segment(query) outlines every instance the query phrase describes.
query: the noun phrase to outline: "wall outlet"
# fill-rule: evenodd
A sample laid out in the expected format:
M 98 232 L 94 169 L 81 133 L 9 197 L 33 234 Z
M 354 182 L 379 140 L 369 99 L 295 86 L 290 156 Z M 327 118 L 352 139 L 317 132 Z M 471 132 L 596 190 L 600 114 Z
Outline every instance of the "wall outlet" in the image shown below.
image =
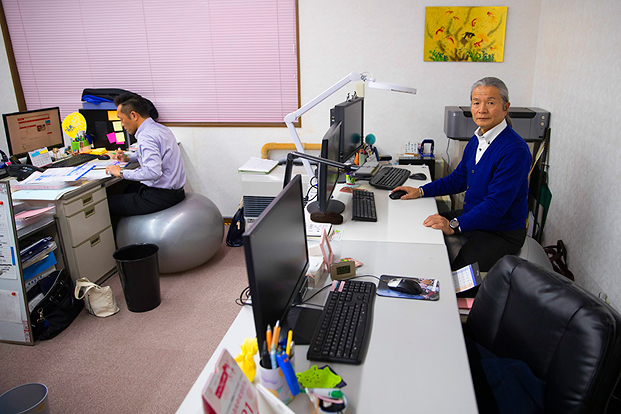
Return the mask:
M 404 142 L 403 145 L 402 150 L 404 154 L 417 154 L 418 152 L 418 145 L 420 145 L 416 142 L 408 141 L 409 142 Z

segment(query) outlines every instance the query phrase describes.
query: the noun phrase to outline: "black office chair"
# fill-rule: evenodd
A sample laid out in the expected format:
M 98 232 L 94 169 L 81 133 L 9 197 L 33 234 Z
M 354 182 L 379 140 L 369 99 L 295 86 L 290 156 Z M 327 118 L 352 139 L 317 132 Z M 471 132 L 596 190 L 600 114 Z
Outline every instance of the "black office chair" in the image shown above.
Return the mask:
M 466 323 L 464 331 L 468 342 L 470 338 L 500 358 L 510 358 L 525 362 L 535 376 L 545 382 L 544 407 L 546 413 L 604 413 L 621 374 L 621 314 L 569 279 L 515 256 L 505 256 L 488 273 L 482 284 Z M 474 377 L 478 400 L 481 386 Z

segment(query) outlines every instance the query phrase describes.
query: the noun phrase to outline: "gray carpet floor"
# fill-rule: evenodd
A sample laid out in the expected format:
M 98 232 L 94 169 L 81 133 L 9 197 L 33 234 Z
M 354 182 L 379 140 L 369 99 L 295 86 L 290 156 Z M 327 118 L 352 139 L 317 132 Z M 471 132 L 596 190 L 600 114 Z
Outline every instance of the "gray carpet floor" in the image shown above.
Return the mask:
M 53 414 L 90 413 L 174 413 L 195 381 L 240 309 L 235 300 L 247 284 L 247 278 L 243 247 L 230 248 L 224 242 L 214 257 L 202 266 L 182 273 L 161 275 L 160 280 L 162 302 L 157 308 L 147 312 L 135 313 L 127 310 L 121 285 L 117 273 L 101 285 L 111 285 L 120 309 L 119 313 L 107 318 L 97 318 L 84 310 L 68 328 L 53 340 L 38 342 L 33 346 L 0 343 L 0 394 L 18 385 L 31 382 L 39 382 L 48 386 L 50 407 Z

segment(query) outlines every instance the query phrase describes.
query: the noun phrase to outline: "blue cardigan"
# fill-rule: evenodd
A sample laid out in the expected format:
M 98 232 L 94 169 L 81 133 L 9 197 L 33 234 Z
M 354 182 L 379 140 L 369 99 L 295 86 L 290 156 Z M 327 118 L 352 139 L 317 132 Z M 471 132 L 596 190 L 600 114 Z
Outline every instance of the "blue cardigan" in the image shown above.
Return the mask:
M 452 174 L 422 186 L 425 197 L 455 194 L 466 191 L 463 209 L 463 214 L 458 218 L 462 233 L 475 230 L 496 231 L 507 231 L 525 228 L 528 215 L 528 176 L 532 160 L 528 144 L 508 125 L 493 141 L 484 153 L 479 162 L 475 164 L 475 157 L 478 146 L 478 138 L 474 135 L 466 146 L 461 161 Z

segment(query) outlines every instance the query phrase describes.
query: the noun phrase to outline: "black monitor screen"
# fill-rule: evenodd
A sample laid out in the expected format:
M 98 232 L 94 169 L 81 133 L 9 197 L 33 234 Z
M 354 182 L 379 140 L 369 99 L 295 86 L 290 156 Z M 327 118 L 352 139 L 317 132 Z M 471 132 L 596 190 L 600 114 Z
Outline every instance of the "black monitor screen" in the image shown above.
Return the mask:
M 338 167 L 330 166 L 319 162 L 317 169 L 318 170 L 317 179 L 317 201 L 309 204 L 307 208 L 310 213 L 318 212 L 330 212 L 339 213 L 343 212 L 345 207 L 343 203 L 337 200 L 330 199 L 339 177 L 339 171 Z M 340 138 L 342 129 L 342 124 L 338 122 L 331 125 L 331 126 L 322 139 L 322 143 L 320 157 L 334 161 L 339 161 Z
M 28 152 L 43 148 L 62 148 L 64 144 L 63 134 L 59 107 L 51 108 L 7 114 L 3 114 L 3 118 L 8 147 L 10 155 L 19 158 L 26 157 Z
M 354 156 L 357 151 L 363 147 L 363 130 L 364 98 L 356 98 L 352 100 L 344 102 L 335 106 L 332 111 L 332 123 L 342 122 L 341 134 L 340 153 L 340 162 L 344 163 Z
M 308 258 L 302 187 L 300 175 L 296 175 L 262 213 L 249 229 L 244 234 L 244 246 L 249 284 L 258 343 L 261 350 L 265 341 L 267 325 L 274 327 L 275 323 L 280 320 L 283 327 L 288 312 L 297 296 L 305 285 L 305 279 L 308 266 Z
M 94 147 L 97 148 L 105 148 L 109 150 L 114 150 L 118 148 L 128 149 L 129 145 L 135 142 L 134 135 L 129 135 L 124 129 L 123 131 L 125 142 L 124 144 L 118 144 L 116 141 L 110 142 L 109 134 L 115 134 L 116 132 L 113 121 L 109 119 L 109 112 L 116 112 L 115 110 L 101 109 L 80 109 L 79 111 L 84 117 L 86 121 L 87 127 L 86 133 L 92 138 Z

